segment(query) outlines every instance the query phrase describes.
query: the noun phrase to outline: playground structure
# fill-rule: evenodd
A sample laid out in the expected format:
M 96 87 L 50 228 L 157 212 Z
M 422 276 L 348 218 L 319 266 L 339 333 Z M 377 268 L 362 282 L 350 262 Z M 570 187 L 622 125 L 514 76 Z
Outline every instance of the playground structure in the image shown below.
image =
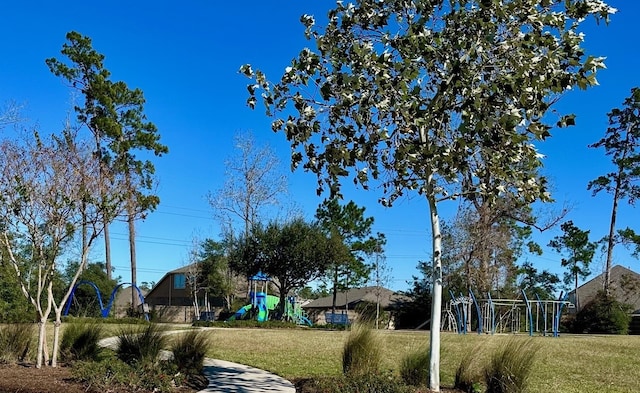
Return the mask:
M 262 273 L 259 273 L 250 278 L 248 296 L 250 303 L 242 307 L 226 321 L 232 321 L 238 319 L 251 319 L 255 318 L 258 322 L 268 321 L 270 312 L 274 312 L 279 309 L 280 297 L 267 294 L 267 286 L 271 279 Z M 305 316 L 300 304 L 296 302 L 296 298 L 293 296 L 286 298 L 284 310 L 283 320 L 292 321 L 300 325 L 305 324 L 311 326 L 311 321 Z
M 470 289 L 468 297 L 463 295 L 455 296 L 453 292 L 449 291 L 451 297 L 448 308 L 444 312 L 441 329 L 464 334 L 472 330 L 471 326 L 475 325 L 478 334 L 512 333 L 527 332 L 531 336 L 538 333 L 544 336 L 551 335 L 556 338 L 559 334 L 560 319 L 563 309 L 576 307 L 568 300 L 568 294 L 561 293 L 557 300 L 542 300 L 536 294 L 536 300 L 528 299 L 526 294 L 523 290 L 521 299 L 493 299 L 489 292 L 487 299 L 478 299 Z
M 141 307 L 147 321 L 149 321 L 148 308 L 143 295 L 139 288 L 135 284 L 129 283 L 122 283 L 117 285 L 112 291 L 108 302 L 106 306 L 104 306 L 99 288 L 92 281 L 82 280 L 77 283 L 73 286 L 71 293 L 63 311 L 63 315 L 67 316 L 74 298 L 76 289 L 81 285 L 88 285 L 94 288 L 97 298 L 102 317 L 106 319 L 109 315 L 118 290 L 125 285 L 129 285 L 137 291 L 139 298 Z

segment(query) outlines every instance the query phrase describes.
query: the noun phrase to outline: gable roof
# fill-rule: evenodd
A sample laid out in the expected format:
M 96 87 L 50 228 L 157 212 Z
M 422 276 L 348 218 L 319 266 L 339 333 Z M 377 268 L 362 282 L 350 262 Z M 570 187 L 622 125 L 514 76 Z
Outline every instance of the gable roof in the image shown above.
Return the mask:
M 191 263 L 193 264 L 186 265 L 182 267 L 172 270 L 166 273 L 154 286 L 145 297 L 152 296 L 160 286 L 159 284 L 170 278 L 174 274 L 181 274 L 188 273 L 192 272 L 197 269 L 197 263 Z
M 619 301 L 631 305 L 633 310 L 638 310 L 633 313 L 640 313 L 640 274 L 620 265 L 616 265 L 612 267 L 610 274 L 610 280 L 611 284 L 610 289 L 613 296 Z M 597 292 L 603 290 L 605 274 L 603 273 L 578 287 L 577 291 L 581 306 L 583 306 L 595 296 Z M 627 286 L 634 286 L 638 289 L 635 291 L 629 291 Z M 575 290 L 568 293 L 575 300 Z
M 369 287 L 357 288 L 344 291 L 338 292 L 336 298 L 336 308 L 344 308 L 347 302 L 350 305 L 364 301 L 374 303 L 376 303 L 377 297 L 377 291 L 378 287 L 374 286 Z M 386 308 L 401 299 L 404 296 L 393 291 L 383 287 L 379 287 L 380 303 L 381 307 Z M 303 306 L 303 308 L 314 308 L 327 309 L 332 307 L 333 300 L 333 296 L 331 295 L 325 297 L 319 298 L 312 301 Z

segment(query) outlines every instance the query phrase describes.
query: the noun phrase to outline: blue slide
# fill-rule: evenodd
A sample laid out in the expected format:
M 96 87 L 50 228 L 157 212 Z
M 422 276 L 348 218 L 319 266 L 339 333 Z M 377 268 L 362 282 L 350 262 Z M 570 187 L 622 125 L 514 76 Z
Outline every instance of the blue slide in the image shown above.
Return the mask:
M 252 307 L 251 303 L 250 305 L 246 305 L 239 309 L 234 315 L 227 319 L 227 321 L 232 321 L 237 319 L 241 319 L 247 311 L 249 311 Z
M 301 321 L 309 326 L 313 326 L 312 322 L 306 317 L 304 316 L 300 316 L 300 321 Z

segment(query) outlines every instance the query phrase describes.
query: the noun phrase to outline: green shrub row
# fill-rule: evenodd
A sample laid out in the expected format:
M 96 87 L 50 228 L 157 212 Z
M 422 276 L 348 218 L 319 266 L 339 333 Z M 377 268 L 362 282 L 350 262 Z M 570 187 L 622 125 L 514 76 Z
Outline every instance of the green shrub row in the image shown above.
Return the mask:
M 192 326 L 199 327 L 215 327 L 238 328 L 253 328 L 276 329 L 290 329 L 301 328 L 293 322 L 271 320 L 262 322 L 258 322 L 257 320 L 244 320 L 222 321 L 203 321 L 199 320 L 193 322 Z

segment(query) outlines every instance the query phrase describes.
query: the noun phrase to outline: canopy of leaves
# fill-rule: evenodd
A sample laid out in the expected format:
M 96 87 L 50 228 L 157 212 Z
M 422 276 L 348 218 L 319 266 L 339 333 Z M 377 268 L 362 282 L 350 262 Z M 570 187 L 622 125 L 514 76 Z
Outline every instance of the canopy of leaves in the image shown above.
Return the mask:
M 333 289 L 343 289 L 340 284 L 342 280 L 338 280 L 339 276 L 348 276 L 348 281 L 345 286 L 352 287 L 361 285 L 364 280 L 368 278 L 369 270 L 365 263 L 365 257 L 382 249 L 386 241 L 384 234 L 378 233 L 375 237 L 371 234 L 374 217 L 364 217 L 365 207 L 358 207 L 353 200 L 342 206 L 337 198 L 326 200 L 318 207 L 315 217 L 327 235 L 338 236 L 351 252 L 345 255 L 346 259 L 333 261 L 332 270 L 336 274 L 330 273 L 329 281 L 333 281 Z
M 337 238 L 327 236 L 318 224 L 310 224 L 301 219 L 296 219 L 283 224 L 271 221 L 267 226 L 257 226 L 248 238 L 243 236 L 236 240 L 231 250 L 229 263 L 233 270 L 241 272 L 250 277 L 260 272 L 270 276 L 280 291 L 281 298 L 287 295 L 290 290 L 302 288 L 311 281 L 321 276 L 333 261 L 342 259 L 348 251 L 344 244 Z
M 589 241 L 589 231 L 584 231 L 575 226 L 572 221 L 568 221 L 560 225 L 564 235 L 554 237 L 549 243 L 549 246 L 553 248 L 558 252 L 564 254 L 568 254 L 568 257 L 562 257 L 561 262 L 562 266 L 568 268 L 568 272 L 566 272 L 564 281 L 568 285 L 576 281 L 578 277 L 585 278 L 590 274 L 589 266 L 593 258 L 597 246 L 596 243 Z
M 96 140 L 96 155 L 113 169 L 113 173 L 127 173 L 131 176 L 135 176 L 137 188 L 129 191 L 136 195 L 138 208 L 142 211 L 155 208 L 159 201 L 157 196 L 144 194 L 141 189 L 148 190 L 153 186 L 154 165 L 148 160 L 141 160 L 135 156 L 135 151 L 149 151 L 158 156 L 168 152 L 168 148 L 160 142 L 160 136 L 155 125 L 147 120 L 144 111 L 145 97 L 140 89 L 131 89 L 122 81 L 114 82 L 110 80 L 111 73 L 104 67 L 104 56 L 93 48 L 91 39 L 74 31 L 66 34 L 67 41 L 60 52 L 68 59 L 67 63 L 51 57 L 45 61 L 51 72 L 67 81 L 73 89 L 77 89 L 85 99 L 84 105 L 74 107 L 80 123 L 86 125 Z
M 640 196 L 640 88 L 632 88 L 630 97 L 626 98 L 622 109 L 613 109 L 609 114 L 609 125 L 604 138 L 589 147 L 597 148 L 604 147 L 606 155 L 610 156 L 614 167 L 613 171 L 597 178 L 588 184 L 588 189 L 592 190 L 594 195 L 603 190 L 614 195 L 617 199 L 627 199 L 632 206 Z
M 531 142 L 545 140 L 550 134 L 546 114 L 558 94 L 573 86 L 584 88 L 596 84 L 595 71 L 603 66 L 602 58 L 586 57 L 582 46 L 583 37 L 577 30 L 580 21 L 591 14 L 604 18 L 614 11 L 601 1 L 455 1 L 383 1 L 364 0 L 354 3 L 340 3 L 328 14 L 328 26 L 316 29 L 314 17 L 306 15 L 301 18 L 307 38 L 314 42 L 314 48 L 304 48 L 287 68 L 278 84 L 269 82 L 264 74 L 246 64 L 240 71 L 256 81 L 248 86 L 250 107 L 257 104 L 256 92 L 260 90 L 269 116 L 276 116 L 271 128 L 285 133 L 293 148 L 292 163 L 319 175 L 318 193 L 328 187 L 331 194 L 339 193 L 341 178 L 352 174 L 353 182 L 367 188 L 372 179 L 381 180 L 384 192 L 382 203 L 388 204 L 408 190 L 427 191 L 426 179 L 436 178 L 438 184 L 432 191 L 441 197 L 475 193 L 499 195 L 510 190 L 526 200 L 549 199 L 544 180 L 536 176 L 540 158 Z M 493 177 L 489 183 L 481 178 L 477 162 L 490 169 Z M 573 124 L 573 116 L 558 118 L 558 125 Z

